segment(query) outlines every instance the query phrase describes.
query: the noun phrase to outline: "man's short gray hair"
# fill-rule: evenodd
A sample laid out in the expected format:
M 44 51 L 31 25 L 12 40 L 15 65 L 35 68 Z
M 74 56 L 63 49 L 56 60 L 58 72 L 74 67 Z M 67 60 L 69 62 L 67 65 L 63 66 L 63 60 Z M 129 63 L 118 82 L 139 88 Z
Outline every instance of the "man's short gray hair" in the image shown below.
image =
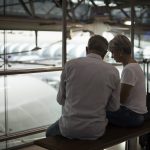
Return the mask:
M 89 39 L 88 44 L 89 51 L 90 50 L 94 50 L 100 53 L 102 53 L 107 52 L 108 46 L 108 41 L 103 37 L 99 35 L 94 35 Z

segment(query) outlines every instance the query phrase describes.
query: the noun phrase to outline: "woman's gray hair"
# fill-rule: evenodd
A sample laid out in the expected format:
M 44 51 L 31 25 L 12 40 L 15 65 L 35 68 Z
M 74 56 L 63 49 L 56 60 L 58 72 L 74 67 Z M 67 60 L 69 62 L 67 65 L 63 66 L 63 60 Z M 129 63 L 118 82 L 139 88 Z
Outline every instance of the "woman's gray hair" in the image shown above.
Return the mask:
M 119 34 L 115 36 L 109 43 L 109 50 L 111 51 L 115 50 L 122 51 L 127 54 L 131 54 L 132 50 L 132 46 L 130 40 L 125 36 L 121 34 Z

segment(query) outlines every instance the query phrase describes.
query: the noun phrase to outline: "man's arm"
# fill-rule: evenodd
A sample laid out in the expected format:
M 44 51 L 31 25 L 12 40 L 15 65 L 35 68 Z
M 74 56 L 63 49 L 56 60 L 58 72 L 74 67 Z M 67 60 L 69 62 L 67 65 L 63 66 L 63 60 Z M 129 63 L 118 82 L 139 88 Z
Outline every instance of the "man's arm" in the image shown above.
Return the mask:
M 66 76 L 65 69 L 62 71 L 60 83 L 59 86 L 59 88 L 57 96 L 57 101 L 60 105 L 64 105 L 65 104 L 66 94 Z
M 115 111 L 119 109 L 120 107 L 120 78 L 118 70 L 116 70 L 116 72 L 112 79 L 113 83 L 112 86 L 113 84 L 112 88 L 113 87 L 111 95 L 108 102 L 107 106 L 106 110 L 107 108 L 107 111 Z
M 110 96 L 107 106 L 106 110 L 107 108 L 107 111 L 117 111 L 120 107 L 120 84 L 119 82 L 117 88 L 112 91 L 112 93 L 111 98 Z
M 126 101 L 130 93 L 133 86 L 128 84 L 121 83 L 121 87 L 120 98 L 121 104 L 124 104 Z

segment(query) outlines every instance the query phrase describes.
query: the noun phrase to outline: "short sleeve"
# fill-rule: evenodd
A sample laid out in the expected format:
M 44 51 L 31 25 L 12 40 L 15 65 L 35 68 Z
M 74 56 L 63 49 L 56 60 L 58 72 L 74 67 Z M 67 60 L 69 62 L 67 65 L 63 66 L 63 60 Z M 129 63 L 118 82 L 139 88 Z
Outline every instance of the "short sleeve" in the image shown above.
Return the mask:
M 122 72 L 121 79 L 121 83 L 130 85 L 135 86 L 136 82 L 136 75 L 133 69 L 132 71 L 132 68 L 124 68 Z

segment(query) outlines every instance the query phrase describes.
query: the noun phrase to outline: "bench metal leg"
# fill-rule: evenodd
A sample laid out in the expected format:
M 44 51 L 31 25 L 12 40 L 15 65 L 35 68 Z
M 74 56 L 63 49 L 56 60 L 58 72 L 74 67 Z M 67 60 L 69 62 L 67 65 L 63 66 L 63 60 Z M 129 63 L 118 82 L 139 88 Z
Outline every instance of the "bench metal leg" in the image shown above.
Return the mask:
M 125 146 L 125 150 L 137 150 L 137 138 L 134 138 L 130 139 L 127 141 L 126 142 Z

